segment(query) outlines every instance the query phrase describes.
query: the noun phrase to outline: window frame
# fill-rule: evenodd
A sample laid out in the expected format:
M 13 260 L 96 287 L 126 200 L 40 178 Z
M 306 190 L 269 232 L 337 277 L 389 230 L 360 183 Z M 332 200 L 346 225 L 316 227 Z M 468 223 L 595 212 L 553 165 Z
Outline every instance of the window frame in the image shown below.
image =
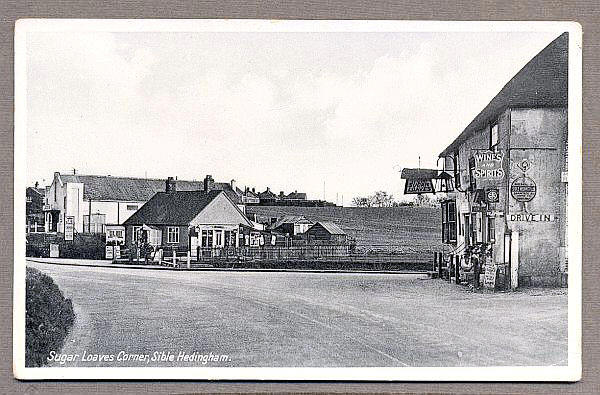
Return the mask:
M 477 188 L 477 184 L 476 179 L 473 174 L 475 169 L 476 163 L 475 158 L 473 155 L 469 160 L 468 166 L 469 176 L 469 190 L 474 192 Z
M 135 204 L 127 204 L 126 206 L 126 210 L 129 211 L 137 211 L 139 209 L 139 205 Z
M 168 226 L 167 229 L 167 243 L 170 244 L 178 244 L 180 239 L 180 228 L 177 226 Z M 174 241 L 173 242 L 172 236 L 176 236 L 176 240 Z
M 452 199 L 443 201 L 441 204 L 442 212 L 442 242 L 445 244 L 457 244 L 457 209 L 456 200 Z M 453 210 L 449 209 L 453 206 Z
M 490 146 L 489 144 L 490 150 L 495 151 L 495 149 L 498 145 L 499 141 L 499 127 L 498 122 L 496 122 L 490 125 Z M 494 142 L 494 138 L 495 136 L 495 140 Z
M 495 243 L 496 239 L 496 224 L 495 217 L 487 217 L 487 236 L 486 234 L 488 243 Z

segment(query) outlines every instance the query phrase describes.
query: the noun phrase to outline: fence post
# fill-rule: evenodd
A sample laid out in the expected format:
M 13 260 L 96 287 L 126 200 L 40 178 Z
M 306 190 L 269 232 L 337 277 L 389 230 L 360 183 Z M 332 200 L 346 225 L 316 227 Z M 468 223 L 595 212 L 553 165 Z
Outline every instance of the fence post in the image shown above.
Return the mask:
M 438 278 L 442 279 L 442 266 L 443 256 L 441 252 L 439 252 L 437 253 L 438 259 L 437 258 L 438 266 Z
M 437 257 L 437 252 L 434 251 L 433 260 L 433 266 L 432 271 L 435 272 L 436 272 L 437 268 L 436 269 Z
M 187 268 L 190 269 L 191 269 L 191 258 L 190 251 L 187 251 Z
M 174 248 L 173 250 L 173 267 L 175 267 L 176 263 L 176 252 Z

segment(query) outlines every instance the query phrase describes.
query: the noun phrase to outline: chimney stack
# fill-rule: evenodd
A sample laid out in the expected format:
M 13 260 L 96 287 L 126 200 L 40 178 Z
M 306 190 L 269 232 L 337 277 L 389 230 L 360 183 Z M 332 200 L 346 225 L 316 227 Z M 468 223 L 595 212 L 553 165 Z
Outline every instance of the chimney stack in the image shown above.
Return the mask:
M 254 186 L 252 189 L 253 194 L 254 193 L 255 194 L 256 193 L 255 188 Z
M 235 179 L 232 179 L 230 182 L 231 189 L 234 191 L 236 191 L 236 183 Z
M 205 179 L 204 180 L 204 192 L 207 193 L 214 189 L 214 181 L 211 175 L 206 175 Z
M 166 193 L 171 193 L 176 192 L 176 180 L 172 177 L 168 177 L 166 181 L 166 185 L 165 189 Z

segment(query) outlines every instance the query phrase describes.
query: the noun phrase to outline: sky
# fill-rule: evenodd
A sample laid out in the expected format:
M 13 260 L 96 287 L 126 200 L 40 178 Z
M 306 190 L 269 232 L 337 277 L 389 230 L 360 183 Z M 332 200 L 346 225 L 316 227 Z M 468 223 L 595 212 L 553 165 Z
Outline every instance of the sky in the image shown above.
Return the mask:
M 435 168 L 438 155 L 525 64 L 560 34 L 549 32 L 360 33 L 356 32 L 304 33 L 128 32 L 28 32 L 26 49 L 27 79 L 27 183 L 49 185 L 54 171 L 104 175 L 201 180 L 207 173 L 220 183 L 236 179 L 237 185 L 288 192 L 299 190 L 311 197 L 349 205 L 352 198 L 382 190 L 404 199 L 400 170 L 407 167 L 420 167 Z

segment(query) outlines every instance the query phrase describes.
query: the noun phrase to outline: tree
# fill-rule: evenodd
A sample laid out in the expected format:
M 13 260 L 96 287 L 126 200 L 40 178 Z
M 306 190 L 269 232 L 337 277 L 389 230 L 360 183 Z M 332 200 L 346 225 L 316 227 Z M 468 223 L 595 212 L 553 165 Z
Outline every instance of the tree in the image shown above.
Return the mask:
M 386 193 L 388 192 L 382 191 L 377 191 L 372 197 L 374 205 L 378 207 L 392 207 L 392 206 L 394 202 L 393 195 Z
M 371 207 L 373 203 L 372 198 L 371 196 L 367 197 L 354 197 L 352 201 L 352 205 L 356 207 Z

